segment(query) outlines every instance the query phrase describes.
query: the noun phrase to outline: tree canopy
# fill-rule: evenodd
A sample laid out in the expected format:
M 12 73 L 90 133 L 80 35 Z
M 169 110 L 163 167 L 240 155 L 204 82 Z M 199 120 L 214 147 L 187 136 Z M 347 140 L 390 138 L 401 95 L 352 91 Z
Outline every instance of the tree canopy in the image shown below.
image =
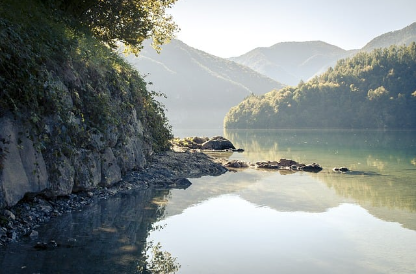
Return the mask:
M 55 142 L 63 147 L 84 146 L 90 142 L 88 138 L 95 131 L 105 132 L 109 128 L 116 127 L 120 128 L 124 127 L 133 113 L 142 123 L 144 130 L 144 138 L 149 141 L 155 151 L 168 148 L 171 135 L 171 128 L 165 115 L 163 106 L 155 99 L 160 94 L 148 90 L 147 83 L 139 73 L 87 29 L 78 24 L 75 14 L 78 10 L 82 14 L 92 12 L 87 3 L 105 1 L 70 1 L 74 6 L 65 1 L 65 8 L 72 10 L 63 12 L 64 1 L 51 3 L 56 0 L 0 0 L 0 117 L 11 115 L 30 126 L 32 137 L 38 140 L 40 149 L 47 149 L 51 143 Z M 60 132 L 50 135 L 51 131 L 45 132 L 45 124 L 52 115 Z M 136 39 L 136 47 L 141 46 Z
M 178 30 L 178 26 L 174 22 L 172 17 L 166 13 L 166 9 L 172 7 L 176 0 L 42 0 L 71 15 L 84 26 L 91 30 L 94 36 L 115 48 L 117 42 L 121 42 L 126 45 L 126 50 L 136 53 L 142 48 L 142 42 L 147 39 L 152 38 L 153 42 L 153 47 L 160 52 L 160 46 L 171 39 Z
M 323 74 L 307 82 L 301 82 L 297 87 L 288 87 L 270 92 L 262 96 L 251 96 L 247 98 L 237 106 L 231 109 L 225 118 L 224 123 L 225 128 L 302 128 L 306 127 L 323 128 L 416 128 L 416 42 L 406 46 L 393 46 L 383 49 L 376 49 L 370 53 L 361 52 L 351 58 L 340 60 L 334 68 L 330 68 Z

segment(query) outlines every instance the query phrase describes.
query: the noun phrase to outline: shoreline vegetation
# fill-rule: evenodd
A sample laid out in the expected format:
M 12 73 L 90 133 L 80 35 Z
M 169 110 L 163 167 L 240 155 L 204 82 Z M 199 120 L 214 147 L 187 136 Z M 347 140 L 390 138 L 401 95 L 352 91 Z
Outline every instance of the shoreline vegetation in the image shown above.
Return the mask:
M 175 25 L 165 11 L 174 1 L 149 1 L 136 5 L 137 1 L 112 2 L 71 0 L 67 1 L 24 0 L 20 1 L 5 0 L 0 2 L 0 181 L 0 209 L 12 207 L 28 192 L 39 192 L 47 188 L 52 196 L 66 196 L 79 191 L 87 191 L 101 186 L 110 187 L 132 171 L 144 169 L 151 155 L 169 149 L 169 141 L 173 136 L 163 106 L 158 100 L 161 94 L 150 89 L 150 85 L 138 71 L 125 61 L 117 50 L 117 43 L 121 42 L 133 52 L 140 49 L 143 39 L 155 38 L 156 46 L 166 42 L 175 31 Z
M 243 168 L 251 168 L 277 170 L 306 171 L 317 172 L 323 169 L 317 164 L 300 164 L 292 160 L 281 159 L 277 161 L 269 161 L 250 163 L 234 160 L 227 160 L 232 153 L 244 151 L 240 149 L 235 149 L 233 144 L 228 140 L 220 136 L 211 138 L 203 137 L 190 137 L 182 140 L 178 139 L 173 139 L 171 150 L 153 154 L 147 166 L 141 170 L 130 172 L 118 182 L 108 187 L 101 187 L 57 197 L 52 196 L 46 191 L 35 193 L 27 193 L 23 199 L 13 207 L 5 208 L 0 216 L 0 246 L 4 246 L 9 243 L 18 241 L 25 237 L 35 239 L 39 236 L 37 228 L 55 218 L 69 212 L 82 210 L 86 206 L 92 203 L 96 203 L 103 199 L 107 199 L 119 193 L 128 193 L 134 190 L 144 190 L 149 188 L 164 189 L 186 189 L 192 184 L 187 178 L 198 178 L 204 176 L 218 176 L 230 171 L 237 171 Z M 44 243 L 37 243 L 40 247 L 47 248 L 48 244 Z M 205 144 L 206 149 L 198 148 L 201 144 Z

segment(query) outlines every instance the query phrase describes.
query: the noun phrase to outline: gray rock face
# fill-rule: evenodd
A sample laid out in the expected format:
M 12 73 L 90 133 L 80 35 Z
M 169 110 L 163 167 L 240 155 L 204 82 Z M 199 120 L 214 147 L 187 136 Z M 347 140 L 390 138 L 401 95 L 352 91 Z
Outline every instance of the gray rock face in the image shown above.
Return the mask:
M 122 174 L 125 174 L 127 171 L 139 168 L 144 166 L 146 162 L 146 158 L 145 155 L 150 151 L 150 147 L 143 142 L 141 138 L 137 138 L 144 135 L 144 130 L 141 122 L 137 118 L 136 112 L 133 111 L 128 122 L 124 132 L 121 134 L 123 139 L 120 143 L 113 148 L 113 152 L 116 158 Z
M 55 150 L 47 149 L 43 154 L 35 148 L 40 144 L 28 138 L 31 134 L 29 130 L 14 120 L 8 117 L 0 117 L 0 208 L 14 205 L 28 193 L 44 192 L 47 196 L 65 196 L 75 192 L 93 189 L 99 185 L 109 186 L 121 180 L 122 176 L 129 171 L 142 169 L 146 163 L 147 156 L 151 154 L 151 145 L 145 142 L 143 137 L 144 133 L 143 125 L 133 110 L 125 124 L 119 127 L 110 127 L 103 133 L 95 129 L 90 130 L 88 146 L 75 147 L 73 146 L 61 148 L 59 140 L 55 143 Z M 55 117 L 47 117 L 45 132 L 53 138 L 54 134 Z
M 50 179 L 51 183 L 49 188 L 50 192 L 50 195 L 55 196 L 63 196 L 67 195 L 71 193 L 74 186 L 75 170 L 70 161 L 66 156 L 62 156 L 54 160 L 56 161 L 49 165 L 49 169 Z
M 28 139 L 23 128 L 15 125 L 12 119 L 4 117 L 0 119 L 0 147 L 2 155 L 0 159 L 1 163 L 0 167 L 0 207 L 13 205 L 19 201 L 23 197 L 26 192 L 38 192 L 48 187 L 48 176 L 44 159 L 41 153 L 36 151 L 31 140 Z
M 115 182 L 121 180 L 121 170 L 119 166 L 117 164 L 117 160 L 115 157 L 111 148 L 107 148 L 103 154 L 102 153 L 101 164 L 101 184 L 106 186 L 110 185 Z
M 97 186 L 101 181 L 101 158 L 99 152 L 94 152 L 87 150 L 81 150 L 78 156 L 75 157 L 74 164 L 75 174 L 73 191 L 77 192 L 78 191 L 88 190 L 93 188 Z

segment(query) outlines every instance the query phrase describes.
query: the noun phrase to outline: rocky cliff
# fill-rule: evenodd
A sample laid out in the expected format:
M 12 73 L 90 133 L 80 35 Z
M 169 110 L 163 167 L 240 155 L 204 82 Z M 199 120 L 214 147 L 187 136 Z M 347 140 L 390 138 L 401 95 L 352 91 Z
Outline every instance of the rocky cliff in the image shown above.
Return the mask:
M 91 189 L 100 186 L 107 186 L 119 181 L 122 175 L 129 171 L 143 168 L 146 163 L 146 157 L 151 151 L 151 145 L 147 142 L 143 141 L 144 133 L 142 125 L 133 111 L 131 114 L 129 126 L 122 131 L 109 132 L 105 134 L 99 132 L 91 135 L 91 143 L 86 147 L 80 147 L 74 146 L 67 149 L 72 150 L 66 155 L 57 149 L 39 151 L 36 147 L 37 141 L 32 141 L 27 129 L 21 122 L 9 117 L 1 117 L 0 122 L 0 129 L 1 135 L 0 148 L 3 153 L 2 166 L 0 173 L 0 207 L 11 206 L 18 202 L 27 192 L 38 192 L 45 191 L 46 195 L 58 196 L 71 194 L 73 192 Z
M 108 186 L 120 180 L 123 174 L 131 170 L 138 170 L 144 167 L 147 158 L 154 151 L 163 150 L 167 148 L 171 133 L 162 107 L 155 98 L 156 94 L 148 91 L 146 83 L 136 70 L 126 63 L 106 45 L 96 39 L 89 33 L 78 28 L 77 22 L 70 18 L 66 18 L 37 1 L 26 1 L 18 2 L 7 0 L 0 2 L 0 208 L 15 205 L 26 193 L 42 191 L 46 196 L 60 196 L 101 186 Z

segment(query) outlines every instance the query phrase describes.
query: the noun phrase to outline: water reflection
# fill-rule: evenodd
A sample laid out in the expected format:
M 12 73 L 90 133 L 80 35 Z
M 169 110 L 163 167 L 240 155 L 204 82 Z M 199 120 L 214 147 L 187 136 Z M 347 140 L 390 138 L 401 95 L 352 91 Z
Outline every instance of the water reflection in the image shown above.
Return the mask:
M 159 222 L 165 226 L 162 230 L 150 233 L 148 240 L 156 239 L 162 242 L 164 247 L 174 252 L 182 266 L 180 273 L 416 273 L 414 257 L 416 242 L 416 187 L 414 166 L 416 137 L 414 132 L 320 131 L 287 130 L 283 131 L 245 131 L 225 132 L 225 136 L 237 146 L 247 149 L 243 154 L 233 154 L 232 158 L 248 161 L 271 160 L 289 158 L 303 163 L 318 162 L 325 170 L 316 174 L 299 172 L 285 176 L 276 172 L 267 172 L 249 169 L 238 173 L 229 173 L 216 178 L 192 179 L 193 186 L 185 192 L 173 190 L 166 205 L 164 218 Z M 346 166 L 354 171 L 346 174 L 332 172 L 334 166 Z
M 165 218 L 180 214 L 186 209 L 222 195 L 229 194 L 237 195 L 252 203 L 262 207 L 267 207 L 278 211 L 287 212 L 294 212 L 298 211 L 307 212 L 322 212 L 346 202 L 352 202 L 353 200 L 337 196 L 333 189 L 329 189 L 325 184 L 315 179 L 304 173 L 297 173 L 287 176 L 282 175 L 277 172 L 271 172 L 248 169 L 243 171 L 235 173 L 227 173 L 218 177 L 207 177 L 196 179 L 192 179 L 192 184 L 191 188 L 185 191 L 173 190 L 170 198 L 165 208 Z
M 2 273 L 164 273 L 168 272 L 195 273 L 416 273 L 414 257 L 416 242 L 416 184 L 415 180 L 416 132 L 317 131 L 286 130 L 282 131 L 226 131 L 225 136 L 238 146 L 247 149 L 244 153 L 231 155 L 231 158 L 253 161 L 288 158 L 305 163 L 317 162 L 325 168 L 318 174 L 301 172 L 285 175 L 280 173 L 248 169 L 237 173 L 230 172 L 218 177 L 191 178 L 192 186 L 185 190 L 149 190 L 119 195 L 92 205 L 86 211 L 66 215 L 39 229 L 40 238 L 34 241 L 29 240 L 0 251 L 0 268 Z M 60 246 L 37 252 L 33 247 L 36 241 L 48 242 L 54 239 Z M 330 171 L 335 166 L 346 166 L 355 172 L 342 174 Z
M 414 247 L 416 243 L 416 232 L 401 228 L 398 223 L 387 223 L 374 217 L 358 205 L 348 204 L 341 204 L 322 213 L 294 212 L 283 212 L 264 206 L 258 206 L 235 194 L 226 194 L 209 199 L 186 209 L 180 214 L 168 217 L 158 223 L 166 225 L 164 229 L 150 234 L 149 239 L 161 241 L 166 248 L 173 251 L 182 267 L 179 273 L 320 273 L 413 273 L 416 269 L 414 258 Z
M 413 163 L 416 153 L 416 131 L 365 131 L 343 130 L 286 130 L 252 131 L 236 130 L 234 131 L 225 131 L 225 136 L 240 147 L 244 147 L 246 151 L 243 156 L 252 161 L 288 158 L 306 163 L 317 162 L 323 166 L 324 170 L 317 174 L 308 174 L 327 184 L 328 189 L 333 189 L 338 196 L 356 201 L 382 219 L 392 221 L 398 221 L 406 227 L 416 230 L 416 183 L 414 179 L 416 175 L 416 169 Z M 344 174 L 335 173 L 330 170 L 337 166 L 346 166 L 355 172 Z
M 69 213 L 52 221 L 39 229 L 39 239 L 26 241 L 8 246 L 6 250 L 0 250 L 0 264 L 2 273 L 172 273 L 180 267 L 175 261 L 175 257 L 168 252 L 158 243 L 146 243 L 146 239 L 149 232 L 159 228 L 152 225 L 164 214 L 164 204 L 159 202 L 169 195 L 168 191 L 148 189 L 144 191 L 138 191 L 131 194 L 120 194 L 107 200 L 101 201 L 90 206 L 82 212 Z M 35 250 L 34 246 L 37 241 L 48 243 L 52 240 L 56 242 L 57 246 L 50 245 L 44 250 Z
M 384 159 L 390 162 L 394 162 L 408 166 L 416 155 L 416 131 L 410 131 L 345 130 L 344 130 L 225 130 L 224 135 L 234 143 L 236 147 L 241 147 L 246 149 L 245 157 L 252 161 L 257 161 L 265 159 L 272 159 L 289 158 L 304 162 L 308 162 L 317 159 L 320 164 L 330 167 L 337 165 L 357 165 L 366 164 L 368 156 L 372 156 L 372 159 L 376 161 L 372 163 L 377 165 L 377 159 Z

